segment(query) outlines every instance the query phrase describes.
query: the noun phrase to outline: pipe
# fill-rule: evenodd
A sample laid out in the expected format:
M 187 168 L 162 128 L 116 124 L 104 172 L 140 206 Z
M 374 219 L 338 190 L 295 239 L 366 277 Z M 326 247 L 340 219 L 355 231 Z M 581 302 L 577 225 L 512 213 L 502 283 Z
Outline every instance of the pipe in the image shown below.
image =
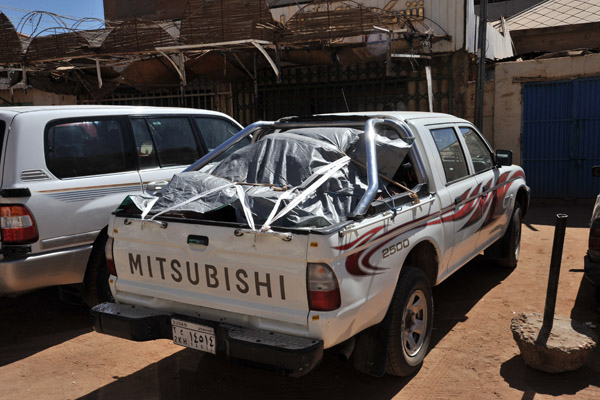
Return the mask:
M 384 119 L 377 119 L 373 118 L 368 120 L 365 124 L 364 132 L 365 138 L 365 143 L 367 158 L 367 180 L 368 186 L 366 191 L 353 211 L 348 216 L 349 219 L 357 218 L 364 214 L 376 195 L 379 187 L 379 182 L 377 164 L 377 159 L 375 145 L 375 126 L 384 122 Z

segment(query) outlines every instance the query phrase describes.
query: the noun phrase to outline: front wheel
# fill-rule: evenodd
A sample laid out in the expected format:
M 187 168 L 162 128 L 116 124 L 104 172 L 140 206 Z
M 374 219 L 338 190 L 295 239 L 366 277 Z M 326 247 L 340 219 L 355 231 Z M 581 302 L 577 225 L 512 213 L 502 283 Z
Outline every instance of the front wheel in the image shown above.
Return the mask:
M 499 242 L 500 246 L 500 255 L 497 261 L 498 265 L 502 267 L 512 269 L 516 268 L 518 262 L 520 250 L 521 228 L 521 209 L 519 203 L 517 202 L 514 209 L 513 214 L 506 232 Z
M 433 317 L 433 301 L 431 289 L 428 279 L 422 270 L 412 267 L 406 267 L 401 275 L 390 307 L 391 321 L 386 369 L 386 373 L 397 376 L 407 376 L 419 369 L 428 350 L 430 342 Z

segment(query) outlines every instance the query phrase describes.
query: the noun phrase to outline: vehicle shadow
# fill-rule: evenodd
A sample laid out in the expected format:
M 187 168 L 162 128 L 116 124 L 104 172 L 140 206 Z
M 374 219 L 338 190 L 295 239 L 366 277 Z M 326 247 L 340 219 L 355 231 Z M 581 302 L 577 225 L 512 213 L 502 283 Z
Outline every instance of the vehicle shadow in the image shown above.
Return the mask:
M 0 331 L 0 367 L 9 364 L 66 341 L 78 336 L 92 331 L 90 322 L 89 311 L 86 307 L 67 304 L 59 300 L 56 288 L 49 288 L 10 298 L 6 297 L 0 298 L 0 320 L 2 324 Z
M 342 362 L 333 354 L 327 353 L 319 366 L 309 374 L 300 378 L 291 378 L 278 375 L 274 373 L 245 367 L 227 362 L 222 355 L 215 356 L 189 349 L 185 349 L 129 376 L 124 377 L 81 398 L 82 399 L 127 398 L 162 399 L 181 399 L 202 398 L 223 400 L 252 398 L 271 399 L 391 399 L 409 382 L 406 378 L 397 378 L 386 376 L 382 378 L 371 377 L 354 370 L 351 364 Z
M 278 375 L 272 372 L 249 368 L 227 362 L 223 356 L 215 356 L 188 349 L 184 349 L 177 353 L 128 376 L 120 377 L 114 382 L 86 395 L 81 399 L 122 398 L 169 399 L 208 398 L 231 399 L 249 398 L 280 399 L 389 399 L 393 398 L 411 381 L 412 377 L 401 378 L 389 376 L 377 378 L 356 371 L 351 362 L 342 361 L 335 352 L 327 351 L 320 365 L 312 372 L 302 378 L 291 378 Z M 433 347 L 460 321 L 464 321 L 469 310 L 489 291 L 504 280 L 511 273 L 505 269 L 492 267 L 482 258 L 477 258 L 460 270 L 440 286 L 434 289 L 434 303 L 441 305 L 436 307 L 432 340 Z
M 523 392 L 522 399 L 533 399 L 536 394 L 541 394 L 554 396 L 573 395 L 590 386 L 600 387 L 600 348 L 597 347 L 580 370 L 557 374 L 544 373 L 533 369 L 526 364 L 520 355 L 515 356 L 501 365 L 500 374 L 511 387 Z M 600 335 L 600 308 L 594 299 L 593 288 L 587 280 L 582 277 L 580 285 L 570 317 L 574 321 L 591 324 L 597 335 Z
M 556 222 L 556 214 L 568 214 L 567 226 L 575 228 L 588 228 L 595 200 L 596 199 L 562 199 L 532 198 L 530 204 L 528 211 L 523 221 L 526 226 L 532 229 L 532 225 L 549 225 L 554 226 Z
M 512 270 L 505 268 L 498 267 L 482 256 L 478 256 L 453 274 L 439 286 L 433 288 L 434 300 L 434 323 L 431 348 L 433 348 L 459 323 L 466 321 L 468 312 L 490 291 L 496 286 L 500 284 L 511 274 Z

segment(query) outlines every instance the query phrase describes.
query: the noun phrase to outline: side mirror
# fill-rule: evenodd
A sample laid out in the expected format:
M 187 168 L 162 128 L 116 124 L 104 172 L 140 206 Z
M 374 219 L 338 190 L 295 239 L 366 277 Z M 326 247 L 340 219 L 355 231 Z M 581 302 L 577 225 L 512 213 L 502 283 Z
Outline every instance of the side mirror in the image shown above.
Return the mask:
M 592 175 L 595 177 L 600 177 L 600 166 L 593 166 L 592 169 Z
M 497 150 L 496 153 L 496 161 L 497 165 L 502 166 L 508 166 L 512 165 L 513 161 L 513 154 L 511 150 Z

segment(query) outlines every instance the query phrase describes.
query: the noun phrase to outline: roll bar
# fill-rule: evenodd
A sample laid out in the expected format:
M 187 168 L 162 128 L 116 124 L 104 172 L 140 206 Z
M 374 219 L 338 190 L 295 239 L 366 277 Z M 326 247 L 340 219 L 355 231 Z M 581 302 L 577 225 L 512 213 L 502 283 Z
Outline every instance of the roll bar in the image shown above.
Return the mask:
M 414 140 L 414 136 L 405 121 L 381 117 L 371 118 L 366 121 L 348 120 L 296 121 L 259 121 L 251 124 L 218 146 L 213 150 L 185 169 L 184 172 L 199 170 L 230 148 L 257 130 L 265 128 L 278 129 L 306 128 L 315 127 L 351 127 L 364 129 L 367 160 L 367 180 L 368 186 L 364 194 L 353 211 L 347 217 L 354 219 L 363 216 L 376 195 L 379 187 L 379 181 L 377 163 L 377 157 L 375 145 L 375 136 L 378 126 L 385 125 L 395 127 L 401 138 Z M 411 149 L 417 170 L 421 178 L 425 177 L 423 165 L 420 156 L 414 149 Z
M 195 171 L 200 169 L 223 153 L 231 147 L 238 143 L 258 129 L 266 127 L 271 127 L 276 123 L 268 121 L 258 121 L 249 125 L 237 133 L 195 162 L 182 171 L 184 172 Z

